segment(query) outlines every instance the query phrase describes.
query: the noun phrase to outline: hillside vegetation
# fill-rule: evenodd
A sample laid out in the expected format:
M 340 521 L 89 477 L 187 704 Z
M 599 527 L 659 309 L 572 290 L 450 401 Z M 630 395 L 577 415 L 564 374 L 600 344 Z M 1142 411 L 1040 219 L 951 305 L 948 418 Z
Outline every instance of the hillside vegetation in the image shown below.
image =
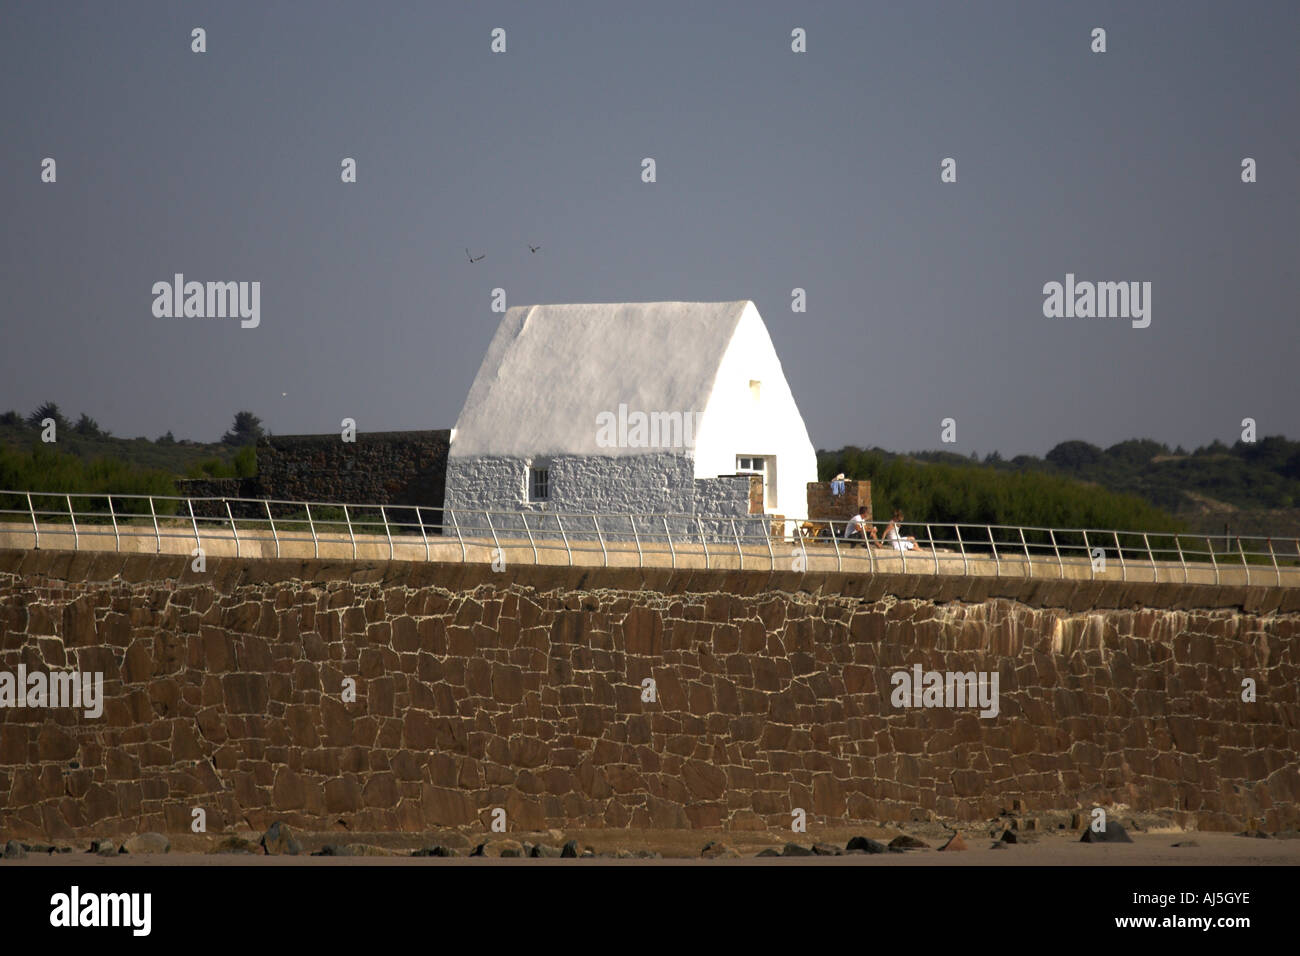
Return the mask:
M 983 458 L 982 464 L 1001 473 L 1035 472 L 1094 483 L 1111 491 L 1136 495 L 1166 511 L 1181 512 L 1202 510 L 1206 500 L 1241 509 L 1282 509 L 1300 506 L 1300 442 L 1272 435 L 1253 442 L 1239 441 L 1230 447 L 1217 441 L 1190 452 L 1148 439 L 1127 440 L 1104 449 L 1076 439 L 1058 444 L 1042 458 L 1021 455 L 1007 461 L 995 452 Z M 944 452 L 916 452 L 907 456 L 918 461 L 962 465 L 981 464 L 979 460 Z
M 1102 528 L 1122 530 L 1181 531 L 1181 523 L 1168 513 L 1135 495 L 1123 494 L 1046 471 L 996 469 L 953 455 L 954 463 L 927 462 L 874 449 L 866 450 L 849 447 L 837 451 L 819 453 L 819 478 L 827 481 L 842 471 L 851 480 L 871 480 L 873 515 L 878 520 L 886 520 L 894 508 L 902 508 L 909 523 L 1021 525 L 1058 528 Z
M 1007 461 L 995 452 L 982 459 L 938 451 L 899 454 L 876 448 L 847 447 L 818 453 L 819 474 L 824 481 L 839 473 L 873 482 L 873 507 L 878 519 L 900 506 L 912 522 L 994 524 L 1160 531 L 1179 531 L 1209 511 L 1239 509 L 1256 512 L 1300 508 L 1300 443 L 1274 435 L 1253 443 L 1239 442 L 1230 447 L 1218 442 L 1188 452 L 1147 439 L 1125 441 L 1105 449 L 1077 440 L 1060 443 L 1042 458 L 1021 455 Z M 0 489 L 90 494 L 176 494 L 178 477 L 246 477 L 256 474 L 255 443 L 264 433 L 258 418 L 248 411 L 237 412 L 231 429 L 215 442 L 178 441 L 169 433 L 156 439 L 115 437 L 84 413 L 73 422 L 49 401 L 25 416 L 12 411 L 0 415 Z M 40 439 L 52 419 L 58 441 L 48 444 Z
M 0 489 L 81 494 L 177 494 L 176 479 L 183 477 L 233 477 L 254 475 L 257 466 L 253 444 L 262 433 L 258 420 L 251 413 L 240 412 L 232 429 L 219 442 L 203 443 L 176 439 L 169 433 L 153 441 L 143 437 L 117 438 L 84 413 L 75 421 L 68 420 L 55 403 L 45 403 L 26 417 L 12 411 L 0 415 Z M 54 423 L 53 442 L 42 441 L 49 420 Z

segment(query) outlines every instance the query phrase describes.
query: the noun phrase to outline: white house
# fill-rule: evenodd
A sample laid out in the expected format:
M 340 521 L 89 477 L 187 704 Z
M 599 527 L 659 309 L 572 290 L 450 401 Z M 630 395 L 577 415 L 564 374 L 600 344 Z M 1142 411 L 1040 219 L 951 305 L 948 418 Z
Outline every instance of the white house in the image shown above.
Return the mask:
M 684 515 L 728 518 L 751 514 L 750 475 L 762 475 L 762 511 L 792 519 L 806 518 L 806 484 L 817 480 L 815 452 L 764 323 L 752 301 L 714 303 L 677 302 L 520 306 L 507 311 L 486 353 L 451 435 L 446 481 L 446 508 L 460 514 L 482 510 L 505 512 Z

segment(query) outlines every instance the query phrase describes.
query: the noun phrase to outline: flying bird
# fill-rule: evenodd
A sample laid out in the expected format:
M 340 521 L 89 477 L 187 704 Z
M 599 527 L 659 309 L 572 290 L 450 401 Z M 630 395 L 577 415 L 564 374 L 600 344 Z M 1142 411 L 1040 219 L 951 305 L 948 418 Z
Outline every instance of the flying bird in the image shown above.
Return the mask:
M 466 247 L 466 253 L 469 260 L 472 263 L 479 261 L 485 257 L 485 253 L 477 257 L 470 255 L 469 251 Z
M 531 253 L 535 253 L 541 248 L 540 245 L 536 246 L 529 244 L 529 248 Z

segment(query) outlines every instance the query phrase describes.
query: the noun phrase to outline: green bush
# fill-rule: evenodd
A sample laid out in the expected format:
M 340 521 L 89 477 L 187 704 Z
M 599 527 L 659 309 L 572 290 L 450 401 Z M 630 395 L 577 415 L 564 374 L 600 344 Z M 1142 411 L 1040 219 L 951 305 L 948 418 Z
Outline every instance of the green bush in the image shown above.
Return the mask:
M 886 520 L 894 508 L 902 508 L 909 523 L 953 524 L 958 523 L 1031 526 L 1049 528 L 1093 528 L 1169 532 L 1181 530 L 1181 523 L 1165 512 L 1134 495 L 1116 493 L 1045 472 L 1010 470 L 976 465 L 928 464 L 888 455 L 882 451 L 847 447 L 834 452 L 819 452 L 819 475 L 825 481 L 841 471 L 853 480 L 871 480 L 873 513 L 878 520 Z
M 231 478 L 236 477 L 236 467 L 232 464 L 223 461 L 219 458 L 213 457 L 193 463 L 187 470 L 187 477 L 192 479 L 213 478 Z
M 75 511 L 108 511 L 108 495 L 113 495 L 113 509 L 119 514 L 149 514 L 148 502 L 116 497 L 123 495 L 175 496 L 177 492 L 171 476 L 161 471 L 139 468 L 117 459 L 99 458 L 88 461 L 72 454 L 56 450 L 45 444 L 38 444 L 26 452 L 0 446 L 0 489 L 32 493 L 32 506 L 41 511 L 67 511 L 66 495 L 93 495 L 91 499 L 72 499 Z M 0 494 L 0 509 L 27 511 L 26 495 Z M 158 502 L 158 513 L 170 513 L 175 504 L 169 502 Z
M 255 477 L 257 473 L 257 465 L 256 448 L 252 445 L 244 445 L 235 455 L 233 468 L 236 476 L 242 478 L 248 478 Z

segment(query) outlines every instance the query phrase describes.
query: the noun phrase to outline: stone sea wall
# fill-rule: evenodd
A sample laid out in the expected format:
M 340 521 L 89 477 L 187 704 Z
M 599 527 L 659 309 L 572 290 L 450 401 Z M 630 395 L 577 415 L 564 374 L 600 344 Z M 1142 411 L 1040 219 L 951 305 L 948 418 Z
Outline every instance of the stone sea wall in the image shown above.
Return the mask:
M 0 550 L 0 672 L 77 670 L 105 675 L 103 711 L 0 708 L 0 836 L 62 838 L 190 829 L 194 809 L 204 809 L 209 834 L 284 821 L 302 829 L 372 831 L 484 826 L 495 808 L 505 808 L 510 830 L 584 826 L 787 830 L 797 808 L 813 823 L 900 821 L 919 813 L 965 821 L 988 819 L 1018 799 L 1031 813 L 1122 804 L 1207 830 L 1296 827 L 1300 744 L 1300 614 L 1288 595 L 1264 595 L 1270 609 L 1243 610 L 1214 588 L 1090 589 L 1087 582 L 931 582 L 917 576 L 770 575 L 731 571 L 527 568 L 496 575 L 487 566 L 210 558 L 201 574 L 184 557 Z M 891 702 L 892 675 L 919 665 L 926 671 L 997 672 L 1000 713 L 983 719 L 974 708 L 900 708 Z M 1092 610 L 1109 593 L 1116 607 Z

